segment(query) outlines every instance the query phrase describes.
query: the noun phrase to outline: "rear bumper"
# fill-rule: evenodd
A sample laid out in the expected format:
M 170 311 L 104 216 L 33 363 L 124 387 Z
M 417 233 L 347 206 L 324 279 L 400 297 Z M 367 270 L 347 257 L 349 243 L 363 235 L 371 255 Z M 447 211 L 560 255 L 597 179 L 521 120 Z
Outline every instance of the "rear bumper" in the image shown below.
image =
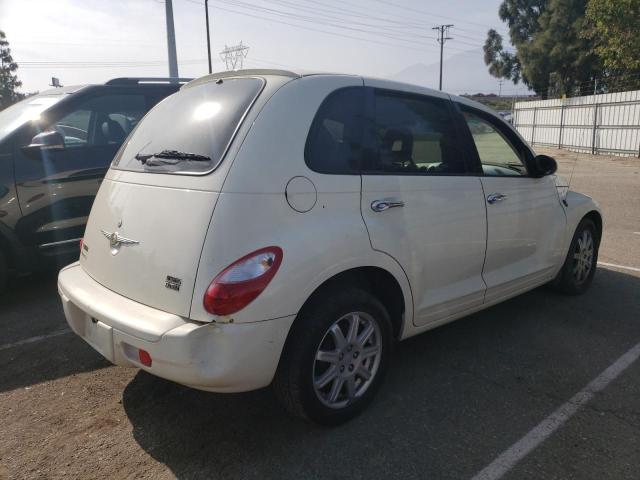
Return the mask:
M 189 386 L 203 390 L 222 392 L 247 391 L 267 386 L 274 376 L 283 346 L 294 316 L 260 322 L 236 324 L 199 323 L 146 306 L 126 298 L 104 287 L 91 278 L 76 262 L 59 273 L 58 288 L 66 318 L 72 330 L 106 358 L 116 365 L 142 368 L 152 374 Z M 147 351 L 153 360 L 150 367 L 142 365 L 139 359 L 139 348 Z

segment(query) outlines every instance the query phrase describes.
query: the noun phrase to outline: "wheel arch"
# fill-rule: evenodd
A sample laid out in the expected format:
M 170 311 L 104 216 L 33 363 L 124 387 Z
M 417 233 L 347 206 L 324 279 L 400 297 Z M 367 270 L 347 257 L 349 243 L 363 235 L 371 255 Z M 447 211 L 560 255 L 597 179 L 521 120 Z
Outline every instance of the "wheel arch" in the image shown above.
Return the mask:
M 395 276 L 387 270 L 378 266 L 363 266 L 348 269 L 340 272 L 327 279 L 318 286 L 307 299 L 300 310 L 302 312 L 321 300 L 323 294 L 332 289 L 344 286 L 356 286 L 374 295 L 385 307 L 390 315 L 394 338 L 400 339 L 404 330 L 404 323 L 407 318 L 407 302 L 401 286 Z
M 602 216 L 600 212 L 596 210 L 590 210 L 583 218 L 587 218 L 593 221 L 596 226 L 598 236 L 597 240 L 599 244 L 602 237 L 603 231 L 603 221 Z
M 30 262 L 24 248 L 13 231 L 5 224 L 0 221 L 0 251 L 4 256 L 8 266 L 11 269 L 20 272 L 27 272 L 33 270 L 33 262 Z

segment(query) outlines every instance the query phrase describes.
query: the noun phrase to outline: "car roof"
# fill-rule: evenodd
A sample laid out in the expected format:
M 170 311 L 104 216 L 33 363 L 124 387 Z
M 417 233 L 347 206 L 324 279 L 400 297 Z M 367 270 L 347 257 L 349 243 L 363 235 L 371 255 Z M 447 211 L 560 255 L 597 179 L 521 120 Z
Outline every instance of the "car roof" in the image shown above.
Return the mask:
M 163 87 L 172 86 L 179 87 L 193 80 L 190 78 L 178 78 L 176 83 L 172 83 L 170 77 L 121 77 L 108 80 L 104 83 L 92 84 L 72 85 L 53 88 L 41 91 L 38 95 L 67 94 L 74 94 L 81 90 L 92 87 L 119 86 L 134 86 L 147 88 L 154 87 Z
M 368 76 L 364 76 L 346 73 L 340 73 L 323 71 L 303 70 L 259 69 L 244 69 L 242 70 L 237 70 L 217 72 L 200 77 L 189 82 L 182 86 L 182 89 L 187 89 L 201 84 L 206 83 L 220 79 L 247 76 L 280 76 L 289 77 L 292 79 L 316 75 L 343 76 L 357 76 L 363 79 L 364 83 L 371 83 L 386 88 L 425 94 L 438 97 L 447 96 L 453 101 L 482 110 L 495 116 L 496 112 L 492 109 L 480 103 L 461 96 L 449 94 L 445 91 L 441 91 L 415 84 Z
M 72 86 L 67 86 L 48 89 L 40 92 L 39 91 L 38 95 L 67 94 L 72 94 L 76 92 L 89 86 L 90 85 L 70 85 Z

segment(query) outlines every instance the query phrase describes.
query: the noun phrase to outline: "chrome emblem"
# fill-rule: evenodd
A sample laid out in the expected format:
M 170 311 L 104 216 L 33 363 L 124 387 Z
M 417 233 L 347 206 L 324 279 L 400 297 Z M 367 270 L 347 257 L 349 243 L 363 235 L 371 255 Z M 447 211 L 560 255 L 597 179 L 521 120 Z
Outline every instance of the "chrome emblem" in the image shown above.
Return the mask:
M 113 255 L 117 254 L 121 245 L 130 245 L 139 244 L 139 241 L 133 240 L 119 235 L 117 231 L 112 233 L 101 229 L 101 233 L 109 240 L 112 256 Z

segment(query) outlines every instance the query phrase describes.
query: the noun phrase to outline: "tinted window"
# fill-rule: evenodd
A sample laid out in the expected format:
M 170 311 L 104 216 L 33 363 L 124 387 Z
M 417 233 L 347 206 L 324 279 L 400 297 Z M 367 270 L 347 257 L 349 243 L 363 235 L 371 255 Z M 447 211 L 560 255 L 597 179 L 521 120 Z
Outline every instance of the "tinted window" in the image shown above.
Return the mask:
M 123 142 L 147 110 L 145 97 L 141 95 L 129 94 L 116 94 L 94 97 L 84 101 L 64 117 L 45 127 L 45 130 L 55 130 L 63 135 L 65 147 L 70 148 L 99 145 L 118 145 Z
M 362 124 L 364 100 L 364 89 L 360 87 L 351 87 L 338 90 L 329 95 L 320 107 L 312 124 L 307 140 L 305 151 L 305 161 L 312 170 L 323 173 L 346 174 L 358 172 L 361 152 Z
M 463 113 L 472 136 L 482 165 L 483 173 L 487 175 L 514 176 L 523 176 L 527 175 L 527 171 L 521 155 L 512 145 L 507 136 L 497 125 L 495 121 L 491 122 L 487 119 L 480 115 L 467 110 L 466 109 Z
M 375 93 L 375 109 L 373 125 L 373 131 L 369 132 L 370 138 L 368 143 L 372 143 L 368 153 L 364 171 L 369 172 L 426 175 L 449 174 L 463 174 L 467 171 L 463 156 L 456 146 L 456 136 L 455 125 L 448 101 L 429 97 L 402 94 L 378 89 Z
M 204 173 L 212 170 L 219 164 L 243 117 L 262 88 L 263 81 L 255 78 L 232 78 L 216 82 L 208 82 L 182 90 L 176 94 L 168 97 L 153 108 L 142 120 L 116 157 L 113 164 L 114 168 L 136 171 L 162 173 Z M 164 152 L 180 152 L 180 159 L 164 155 L 157 158 L 153 155 Z

